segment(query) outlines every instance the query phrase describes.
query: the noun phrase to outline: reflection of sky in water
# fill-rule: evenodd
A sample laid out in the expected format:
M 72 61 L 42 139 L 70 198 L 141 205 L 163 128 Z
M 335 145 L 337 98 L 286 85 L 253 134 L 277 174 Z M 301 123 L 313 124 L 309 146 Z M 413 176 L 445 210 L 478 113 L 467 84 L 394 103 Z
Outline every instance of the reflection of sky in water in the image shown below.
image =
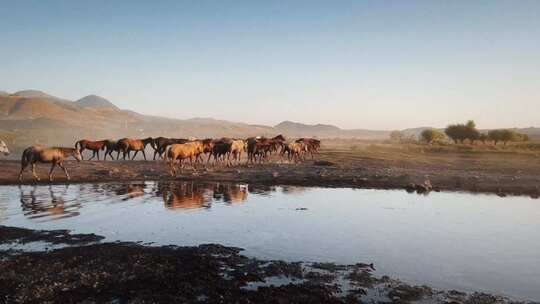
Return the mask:
M 432 193 L 427 197 L 395 191 L 284 187 L 204 183 L 134 182 L 127 184 L 87 184 L 64 186 L 4 186 L 0 192 L 0 224 L 41 229 L 70 229 L 78 233 L 95 233 L 106 236 L 110 240 L 122 240 L 184 245 L 207 243 L 218 243 L 246 248 L 247 254 L 270 259 L 321 261 L 332 261 L 341 263 L 374 262 L 378 272 L 398 277 L 414 283 L 429 284 L 438 288 L 487 291 L 540 300 L 540 201 L 522 197 L 501 198 L 491 195 L 477 195 L 454 193 Z

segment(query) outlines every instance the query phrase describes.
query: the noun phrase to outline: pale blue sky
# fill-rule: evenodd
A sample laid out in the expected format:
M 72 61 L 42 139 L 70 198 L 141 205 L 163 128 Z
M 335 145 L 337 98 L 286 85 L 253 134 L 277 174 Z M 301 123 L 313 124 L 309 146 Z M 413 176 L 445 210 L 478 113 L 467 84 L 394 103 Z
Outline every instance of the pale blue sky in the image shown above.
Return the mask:
M 40 89 L 56 96 L 74 99 L 90 94 L 96 94 L 107 98 L 119 106 L 143 113 L 181 118 L 207 117 L 272 125 L 286 119 L 308 123 L 329 123 L 348 128 L 394 129 L 426 125 L 441 126 L 454 122 L 475 119 L 480 127 L 540 126 L 540 1 L 183 1 L 0 1 L 0 90 Z

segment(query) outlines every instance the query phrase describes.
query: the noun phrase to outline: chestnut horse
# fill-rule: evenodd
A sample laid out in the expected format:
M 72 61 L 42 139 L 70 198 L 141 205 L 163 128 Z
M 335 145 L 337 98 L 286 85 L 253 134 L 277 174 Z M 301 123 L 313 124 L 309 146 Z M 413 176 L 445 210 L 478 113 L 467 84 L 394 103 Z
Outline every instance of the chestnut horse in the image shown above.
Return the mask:
M 98 160 L 99 160 L 99 152 L 100 150 L 104 150 L 106 146 L 106 142 L 105 140 L 97 141 L 92 141 L 84 139 L 80 140 L 75 143 L 75 148 L 78 148 L 81 155 L 82 157 L 82 154 L 85 149 L 90 150 L 93 152 L 92 157 L 87 160 L 92 160 L 96 155 Z
M 5 154 L 3 155 L 8 156 L 10 153 L 8 148 L 6 144 L 1 140 L 0 141 L 0 153 Z
M 152 145 L 154 149 L 154 154 L 153 159 L 156 160 L 156 156 L 159 156 L 160 159 L 163 158 L 163 154 L 164 154 L 168 146 L 172 145 L 173 144 L 181 144 L 186 143 L 190 140 L 186 139 L 178 138 L 171 138 L 159 137 L 153 139 Z
M 180 167 L 180 172 L 182 172 L 184 167 L 184 160 L 189 159 L 192 167 L 195 171 L 194 159 L 196 163 L 196 157 L 203 152 L 203 146 L 201 142 L 194 141 L 182 144 L 173 144 L 169 146 L 166 152 L 164 160 L 168 162 L 171 176 L 175 177 L 177 172 L 176 166 L 179 165 Z
M 138 139 L 124 138 L 118 141 L 118 145 L 119 151 L 118 149 L 117 160 L 121 150 L 123 153 L 123 159 L 125 160 L 126 155 L 128 155 L 128 159 L 131 151 L 135 151 L 135 153 L 131 159 L 133 160 L 135 158 L 139 151 L 142 151 L 143 156 L 146 161 L 145 149 L 148 144 L 153 144 L 153 139 L 150 137 L 143 139 Z
M 19 176 L 19 181 L 22 181 L 24 169 L 30 164 L 32 167 L 32 173 L 35 179 L 38 181 L 40 180 L 35 171 L 35 165 L 37 162 L 44 163 L 53 163 L 49 172 L 49 181 L 53 182 L 53 171 L 56 166 L 57 165 L 62 168 L 68 181 L 70 177 L 63 163 L 65 159 L 71 156 L 75 158 L 77 161 L 81 161 L 82 157 L 78 149 L 74 148 L 68 148 L 58 147 L 46 148 L 37 146 L 33 146 L 23 150 L 21 161 L 21 170 Z

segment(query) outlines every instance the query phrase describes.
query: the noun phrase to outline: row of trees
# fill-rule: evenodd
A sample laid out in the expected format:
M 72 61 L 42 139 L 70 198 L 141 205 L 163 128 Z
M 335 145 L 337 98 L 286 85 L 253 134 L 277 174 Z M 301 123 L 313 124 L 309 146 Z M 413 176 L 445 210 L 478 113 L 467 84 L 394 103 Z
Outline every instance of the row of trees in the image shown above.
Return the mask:
M 478 130 L 474 121 L 471 120 L 464 124 L 453 124 L 446 127 L 444 133 L 437 129 L 430 128 L 422 131 L 419 137 L 420 140 L 429 144 L 435 142 L 444 140 L 447 138 L 456 143 L 465 143 L 466 141 L 472 144 L 476 141 L 480 141 L 484 143 L 490 141 L 497 145 L 497 143 L 502 142 L 505 146 L 508 142 L 515 141 L 528 141 L 529 139 L 528 135 L 519 133 L 511 129 L 501 129 L 491 130 L 486 133 L 483 133 Z M 394 131 L 390 133 L 390 138 L 395 141 L 403 142 L 406 137 L 399 131 Z

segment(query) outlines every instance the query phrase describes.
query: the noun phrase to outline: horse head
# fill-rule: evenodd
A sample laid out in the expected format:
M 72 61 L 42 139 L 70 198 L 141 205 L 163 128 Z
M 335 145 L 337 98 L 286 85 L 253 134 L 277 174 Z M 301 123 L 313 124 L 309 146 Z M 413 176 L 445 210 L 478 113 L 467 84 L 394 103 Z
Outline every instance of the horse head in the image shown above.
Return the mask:
M 82 156 L 81 152 L 77 149 L 73 149 L 73 156 L 79 163 L 82 159 Z
M 8 148 L 6 144 L 2 141 L 0 141 L 0 153 L 2 153 L 6 156 L 8 156 L 10 153 Z

